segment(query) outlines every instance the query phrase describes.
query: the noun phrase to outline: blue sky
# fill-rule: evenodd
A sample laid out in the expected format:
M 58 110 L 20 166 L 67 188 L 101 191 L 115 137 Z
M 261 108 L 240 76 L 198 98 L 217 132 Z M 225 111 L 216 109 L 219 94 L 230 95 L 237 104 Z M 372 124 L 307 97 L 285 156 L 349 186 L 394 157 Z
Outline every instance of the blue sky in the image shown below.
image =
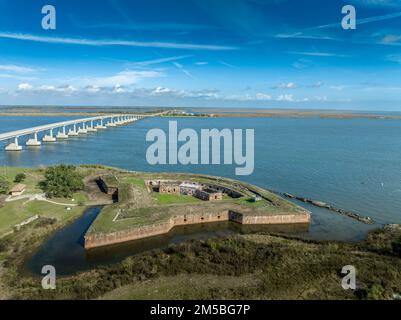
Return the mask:
M 0 0 L 0 104 L 60 105 L 100 105 L 222 107 L 251 107 L 372 110 L 401 110 L 401 1 L 391 0 L 204 0 L 150 0 L 144 1 L 102 0 L 70 1 L 40 0 Z M 55 5 L 57 13 L 57 30 L 43 30 L 41 8 L 47 4 Z M 355 5 L 357 15 L 357 30 L 343 30 L 341 8 L 347 4 Z

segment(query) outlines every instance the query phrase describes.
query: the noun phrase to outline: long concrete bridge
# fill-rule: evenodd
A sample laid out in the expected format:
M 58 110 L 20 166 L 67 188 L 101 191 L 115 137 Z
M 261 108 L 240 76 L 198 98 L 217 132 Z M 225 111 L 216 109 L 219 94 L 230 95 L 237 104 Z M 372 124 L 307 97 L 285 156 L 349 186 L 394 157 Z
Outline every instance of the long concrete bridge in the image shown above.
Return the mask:
M 40 146 L 42 142 L 49 143 L 56 142 L 57 139 L 67 139 L 70 137 L 76 136 L 104 129 L 133 122 L 146 117 L 145 115 L 121 114 L 112 114 L 72 120 L 39 126 L 0 134 L 0 141 L 11 140 L 9 144 L 6 145 L 5 150 L 8 151 L 21 151 L 23 146 L 19 144 L 19 138 L 23 136 L 31 136 L 26 142 L 26 146 L 32 146 L 36 147 Z M 38 138 L 38 134 L 42 132 L 45 134 L 41 142 Z M 149 116 L 156 116 L 154 114 Z

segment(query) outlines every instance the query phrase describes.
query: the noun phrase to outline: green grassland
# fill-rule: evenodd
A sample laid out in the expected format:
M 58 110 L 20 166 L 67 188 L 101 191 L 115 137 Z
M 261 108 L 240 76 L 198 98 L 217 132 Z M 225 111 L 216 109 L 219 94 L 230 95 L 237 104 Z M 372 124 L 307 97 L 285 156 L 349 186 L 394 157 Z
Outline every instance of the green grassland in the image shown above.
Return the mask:
M 132 177 L 128 177 L 124 176 L 126 177 L 122 178 L 122 181 L 130 184 L 139 188 L 146 188 L 144 180 L 142 179 Z
M 20 173 L 24 173 L 26 175 L 26 179 L 22 183 L 26 185 L 26 193 L 40 193 L 42 192 L 38 184 L 44 177 L 44 171 L 40 169 L 21 168 L 13 167 L 0 167 L 0 176 L 4 177 L 10 184 L 12 186 L 16 184 L 14 181 L 15 176 Z
M 164 276 L 146 281 L 137 281 L 133 284 L 123 286 L 108 293 L 101 297 L 102 300 L 162 300 L 169 300 L 174 299 L 181 300 L 194 299 L 195 296 L 198 299 L 208 299 L 212 291 L 219 292 L 222 298 L 225 296 L 230 297 L 232 292 L 246 289 L 250 290 L 255 289 L 260 285 L 260 281 L 258 277 L 252 274 L 239 277 L 207 274 L 208 275 L 196 274 L 187 275 L 182 274 L 168 277 Z
M 202 203 L 202 200 L 199 199 L 192 196 L 183 195 L 165 194 L 161 194 L 157 193 L 156 192 L 155 197 L 157 204 L 161 204 L 161 205 L 165 204 L 184 203 Z
M 71 207 L 71 210 L 66 210 L 66 207 L 42 201 L 37 201 L 37 200 L 26 202 L 26 200 L 18 200 L 7 204 L 0 208 L 0 236 L 12 230 L 15 225 L 24 221 L 31 217 L 38 215 L 41 217 L 56 219 L 62 221 L 72 216 L 77 216 L 83 212 L 85 208 L 80 206 L 75 207 Z
M 0 203 L 0 237 L 5 234 L 13 230 L 14 226 L 36 215 L 45 218 L 57 219 L 62 222 L 67 219 L 82 214 L 85 208 L 84 205 L 87 199 L 85 192 L 76 192 L 72 199 L 60 198 L 53 198 L 50 200 L 58 203 L 65 204 L 65 206 L 44 201 L 34 200 L 29 202 L 27 198 L 10 202 L 6 202 Z M 43 193 L 38 184 L 44 179 L 44 169 L 39 169 L 8 167 L 0 167 L 0 175 L 7 179 L 11 186 L 15 185 L 14 180 L 15 176 L 19 173 L 24 173 L 27 177 L 22 183 L 26 185 L 26 190 L 23 195 Z M 89 169 L 81 169 L 83 173 L 87 173 Z M 71 205 L 71 210 L 67 210 L 67 205 Z

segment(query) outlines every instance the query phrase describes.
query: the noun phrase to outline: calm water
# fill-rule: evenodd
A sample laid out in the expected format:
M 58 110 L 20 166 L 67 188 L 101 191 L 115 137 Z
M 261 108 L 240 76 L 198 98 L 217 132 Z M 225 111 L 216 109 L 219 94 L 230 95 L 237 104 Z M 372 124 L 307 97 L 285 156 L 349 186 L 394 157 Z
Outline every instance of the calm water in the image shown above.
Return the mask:
M 118 262 L 127 257 L 149 250 L 160 248 L 166 248 L 172 244 L 177 244 L 190 239 L 206 240 L 210 238 L 214 238 L 223 237 L 239 233 L 268 232 L 280 232 L 291 233 L 304 232 L 309 227 L 306 225 L 300 225 L 292 226 L 288 225 L 270 226 L 243 226 L 230 222 L 221 222 L 177 227 L 172 229 L 168 234 L 111 246 L 86 250 L 83 248 L 84 240 L 84 235 L 89 227 L 102 209 L 98 207 L 87 209 L 84 215 L 68 226 L 58 231 L 45 242 L 40 248 L 27 262 L 25 266 L 27 272 L 39 275 L 44 265 L 51 265 L 55 267 L 58 275 L 68 275 L 80 271 L 88 270 L 99 265 L 107 265 Z
M 146 132 L 152 128 L 161 128 L 167 131 L 169 118 L 153 118 L 139 121 L 127 126 L 113 128 L 43 146 L 37 149 L 25 149 L 19 153 L 0 152 L 0 164 L 11 166 L 38 166 L 62 163 L 80 164 L 84 163 L 103 164 L 138 171 L 174 171 L 204 173 L 240 179 L 264 187 L 327 202 L 340 208 L 373 217 L 379 224 L 388 223 L 401 223 L 401 140 L 398 136 L 401 132 L 401 121 L 395 120 L 295 118 L 215 118 L 199 119 L 193 118 L 177 119 L 179 128 L 193 128 L 197 130 L 204 128 L 255 128 L 255 172 L 250 176 L 236 177 L 234 171 L 235 166 L 227 165 L 191 166 L 152 166 L 147 164 L 145 156 L 148 145 L 145 140 Z M 367 230 L 371 227 L 323 209 L 311 208 L 305 205 L 314 214 L 309 232 L 304 236 L 321 239 L 356 240 L 363 238 Z M 66 118 L 50 117 L 0 117 L 0 133 L 42 124 L 61 121 Z

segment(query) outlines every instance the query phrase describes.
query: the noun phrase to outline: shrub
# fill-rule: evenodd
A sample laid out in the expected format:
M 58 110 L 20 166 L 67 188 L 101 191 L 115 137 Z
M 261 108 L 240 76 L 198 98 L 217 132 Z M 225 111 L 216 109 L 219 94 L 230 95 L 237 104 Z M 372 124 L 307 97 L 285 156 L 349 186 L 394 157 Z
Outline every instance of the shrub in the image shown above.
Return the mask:
M 14 182 L 18 183 L 23 182 L 26 178 L 26 177 L 25 173 L 19 173 L 15 176 L 14 181 Z
M 366 298 L 369 300 L 381 300 L 385 298 L 385 291 L 383 287 L 381 285 L 377 284 L 373 284 L 373 285 L 369 287 L 366 291 Z

